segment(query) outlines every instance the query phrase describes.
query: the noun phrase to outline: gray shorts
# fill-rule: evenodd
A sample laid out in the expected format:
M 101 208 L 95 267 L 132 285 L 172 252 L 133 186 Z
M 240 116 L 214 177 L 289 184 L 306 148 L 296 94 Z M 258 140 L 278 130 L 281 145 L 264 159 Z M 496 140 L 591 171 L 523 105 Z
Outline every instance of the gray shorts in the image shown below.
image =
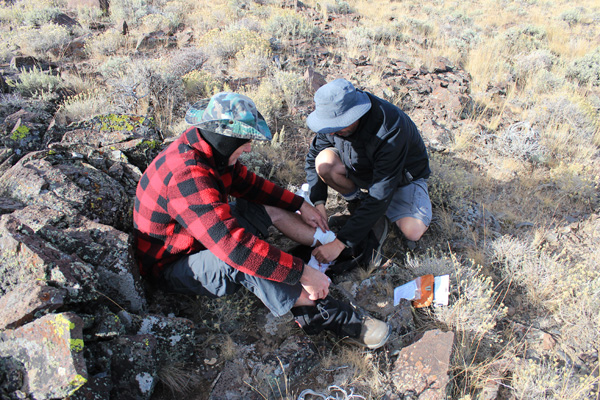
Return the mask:
M 390 221 L 395 222 L 400 219 L 406 217 L 411 217 L 421 220 L 426 226 L 430 225 L 432 217 L 432 205 L 428 194 L 427 179 L 417 179 L 409 184 L 398 188 L 394 194 L 386 213 L 386 215 Z
M 209 250 L 204 250 L 181 259 L 163 270 L 162 279 L 167 290 L 178 293 L 193 295 L 202 295 L 214 298 L 232 294 L 242 287 L 247 288 L 263 302 L 275 316 L 281 316 L 287 313 L 299 298 L 302 288 L 300 284 L 290 285 L 261 278 L 244 273 L 230 266 L 215 256 Z M 240 199 L 235 203 L 230 203 L 232 214 L 240 225 L 250 232 L 260 237 L 266 237 L 268 233 L 268 227 L 273 223 L 263 206 Z
M 422 221 L 427 227 L 430 225 L 432 217 L 432 207 L 428 192 L 427 180 L 422 178 L 413 181 L 409 184 L 398 188 L 395 193 L 385 214 L 391 222 L 395 222 L 404 217 L 411 217 Z M 365 189 L 369 187 L 369 183 L 360 179 L 353 174 L 346 168 L 346 177 L 352 181 L 357 187 Z M 334 147 L 327 148 L 332 151 L 340 158 L 340 153 L 338 149 Z

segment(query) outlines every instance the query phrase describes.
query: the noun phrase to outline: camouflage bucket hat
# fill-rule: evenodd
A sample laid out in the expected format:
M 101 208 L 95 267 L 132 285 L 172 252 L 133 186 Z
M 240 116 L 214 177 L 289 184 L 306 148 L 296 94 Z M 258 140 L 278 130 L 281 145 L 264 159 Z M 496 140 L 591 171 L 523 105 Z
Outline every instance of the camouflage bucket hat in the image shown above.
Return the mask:
M 262 115 L 258 112 L 254 103 L 251 99 L 246 96 L 240 94 L 228 92 L 221 92 L 213 96 L 209 99 L 204 99 L 191 106 L 186 113 L 185 120 L 190 125 L 222 135 L 232 137 L 244 139 L 263 140 L 272 140 L 272 135 Z

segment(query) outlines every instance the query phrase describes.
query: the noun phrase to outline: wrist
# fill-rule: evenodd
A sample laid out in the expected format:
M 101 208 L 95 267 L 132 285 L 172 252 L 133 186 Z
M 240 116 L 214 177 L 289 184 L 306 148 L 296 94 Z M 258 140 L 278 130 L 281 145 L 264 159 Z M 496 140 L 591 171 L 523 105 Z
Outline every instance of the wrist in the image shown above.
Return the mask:
M 301 276 L 299 282 L 302 284 L 304 284 L 308 278 L 308 275 L 313 271 L 311 271 L 313 268 L 306 264 L 304 264 L 304 268 Z
M 339 249 L 341 251 L 345 249 L 347 247 L 342 241 L 337 238 L 331 243 L 335 243 L 338 250 Z

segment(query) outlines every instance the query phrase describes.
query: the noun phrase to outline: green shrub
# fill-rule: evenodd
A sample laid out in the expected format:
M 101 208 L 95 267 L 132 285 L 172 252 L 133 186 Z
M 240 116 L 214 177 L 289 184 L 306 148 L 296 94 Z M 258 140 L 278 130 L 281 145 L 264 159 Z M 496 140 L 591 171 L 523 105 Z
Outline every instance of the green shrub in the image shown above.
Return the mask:
M 504 49 L 508 55 L 513 56 L 520 53 L 529 53 L 535 50 L 544 49 L 548 47 L 546 30 L 542 27 L 534 26 L 522 26 L 509 28 L 509 29 L 497 38 L 502 41 Z
M 263 38 L 259 33 L 243 28 L 233 28 L 226 30 L 213 29 L 203 36 L 200 40 L 201 49 L 210 57 L 215 57 L 222 60 L 226 60 L 234 57 L 241 51 L 247 47 L 251 48 L 260 49 L 266 52 L 270 51 L 270 45 L 269 41 Z
M 434 30 L 434 25 L 430 22 L 411 18 L 407 18 L 404 22 L 408 25 L 408 29 L 414 34 L 421 36 L 428 36 L 432 34 Z
M 192 101 L 202 98 L 207 98 L 221 91 L 223 85 L 218 79 L 213 77 L 210 73 L 202 70 L 193 70 L 186 74 L 182 78 L 186 98 Z
M 310 42 L 316 42 L 321 34 L 320 29 L 301 15 L 288 10 L 286 10 L 278 14 L 271 16 L 266 23 L 266 31 L 275 38 L 280 40 L 295 39 L 304 39 Z
M 554 362 L 543 360 L 538 361 L 530 359 L 526 360 L 519 360 L 514 373 L 511 386 L 517 399 L 555 399 L 584 400 L 592 398 L 592 394 L 597 390 L 598 380 L 591 374 L 586 375 L 569 366 L 561 366 Z
M 284 100 L 290 109 L 297 107 L 305 98 L 308 92 L 306 82 L 303 76 L 297 73 L 289 71 L 276 70 L 274 74 L 274 81 L 276 86 L 282 94 Z
M 434 207 L 447 207 L 453 210 L 461 210 L 468 203 L 464 200 L 473 198 L 474 190 L 475 177 L 456 161 L 449 157 L 436 153 L 432 153 L 430 159 L 432 173 L 428 182 L 429 194 Z
M 151 1 L 149 0 L 122 0 L 110 2 L 110 16 L 112 21 L 117 23 L 122 20 L 126 20 L 134 26 L 145 16 L 149 14 Z
M 595 86 L 600 86 L 600 47 L 599 47 L 577 60 L 573 61 L 571 65 L 568 67 L 566 75 L 567 77 L 576 81 L 581 85 L 585 85 L 589 84 Z
M 531 81 L 533 91 L 537 94 L 544 94 L 554 92 L 558 90 L 565 85 L 566 81 L 564 75 L 560 74 L 560 75 L 547 70 L 539 70 L 532 76 Z
M 13 83 L 16 90 L 24 96 L 39 97 L 54 93 L 63 87 L 63 81 L 60 77 L 53 75 L 49 72 L 34 67 L 31 71 L 23 71 L 19 76 L 19 80 Z
M 242 75 L 252 77 L 262 76 L 272 62 L 271 58 L 272 54 L 270 47 L 254 44 L 246 46 L 236 54 L 236 70 Z
M 372 38 L 372 33 L 370 29 L 365 27 L 359 26 L 361 27 L 356 27 L 348 31 L 345 36 L 346 41 L 347 45 L 357 49 L 364 50 L 368 50 L 376 43 Z
M 56 15 L 60 13 L 60 11 L 51 0 L 41 0 L 39 1 L 18 1 L 6 6 L 0 7 L 0 22 L 13 25 L 36 26 L 40 26 L 47 23 Z
M 583 18 L 586 13 L 585 9 L 581 7 L 576 7 L 578 8 L 573 8 L 565 11 L 560 15 L 560 19 L 565 22 L 571 27 L 579 23 Z
M 86 43 L 85 48 L 88 53 L 94 56 L 111 56 L 119 52 L 126 44 L 126 37 L 116 30 L 108 30 L 94 37 Z
M 276 115 L 281 109 L 283 105 L 283 101 L 278 89 L 273 81 L 269 79 L 263 79 L 257 89 L 249 89 L 244 93 L 254 101 L 258 110 L 270 125 L 273 123 Z
M 480 32 L 475 29 L 469 28 L 458 32 L 452 35 L 447 41 L 448 45 L 457 49 L 459 54 L 463 56 L 467 55 L 469 51 L 479 44 L 481 41 L 481 37 Z
M 486 334 L 490 334 L 496 323 L 506 316 L 506 310 L 500 300 L 500 294 L 494 291 L 494 285 L 491 279 L 483 274 L 480 267 L 471 262 L 462 262 L 453 255 L 436 254 L 432 252 L 418 257 L 407 257 L 406 268 L 414 275 L 411 279 L 427 274 L 438 276 L 448 274 L 455 296 L 448 306 L 436 308 L 435 313 L 435 318 L 455 331 L 466 332 L 481 338 Z
M 80 93 L 76 95 L 66 98 L 61 105 L 57 114 L 57 120 L 61 123 L 66 125 L 72 122 L 88 119 L 100 114 L 110 112 L 106 94 L 96 90 L 90 92 Z
M 347 1 L 340 0 L 335 0 L 335 2 L 334 3 L 326 2 L 324 6 L 326 9 L 327 13 L 336 14 L 350 14 L 354 12 L 354 11 Z M 324 5 L 322 3 L 321 6 L 323 6 Z
M 118 56 L 110 57 L 99 66 L 98 70 L 106 79 L 115 78 L 121 75 L 126 71 L 128 67 L 131 62 L 131 59 L 127 57 Z
M 48 52 L 52 50 L 59 50 L 71 40 L 70 34 L 65 27 L 53 24 L 45 24 L 37 28 L 29 26 L 22 26 L 17 29 L 17 34 L 12 37 L 15 44 L 19 46 L 23 54 L 35 56 L 44 59 L 48 57 Z

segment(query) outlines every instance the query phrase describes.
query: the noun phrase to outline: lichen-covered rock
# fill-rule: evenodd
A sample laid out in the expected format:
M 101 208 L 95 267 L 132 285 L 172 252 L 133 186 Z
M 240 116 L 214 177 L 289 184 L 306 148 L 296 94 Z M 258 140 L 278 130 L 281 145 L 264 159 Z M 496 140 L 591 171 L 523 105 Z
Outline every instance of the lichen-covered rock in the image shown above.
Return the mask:
M 8 328 L 13 329 L 30 321 L 39 313 L 50 312 L 55 310 L 63 305 L 64 299 L 66 294 L 64 290 L 48 286 L 39 281 L 37 282 L 29 282 L 18 285 L 9 292 L 0 298 L 0 330 Z
M 180 362 L 187 362 L 194 354 L 194 347 L 196 343 L 195 336 L 195 330 L 193 322 L 184 318 L 171 318 L 158 315 L 149 315 L 134 320 L 134 329 L 137 329 L 137 335 L 151 334 L 157 339 L 157 358 L 159 363 L 162 364 L 175 361 Z
M 98 344 L 105 359 L 110 360 L 110 375 L 113 387 L 111 391 L 111 398 L 145 400 L 150 399 L 157 381 L 157 373 L 159 365 L 156 360 L 156 339 L 151 335 L 138 335 L 134 336 L 123 336 L 111 341 Z
M 59 211 L 64 210 L 65 204 L 91 219 L 116 228 L 127 231 L 131 230 L 132 222 L 132 198 L 121 184 L 107 174 L 88 163 L 81 156 L 74 154 L 57 153 L 50 150 L 31 153 L 23 158 L 0 177 L 0 196 L 5 196 L 13 198 L 28 204 L 44 205 Z
M 114 179 L 118 181 L 129 195 L 134 196 L 137 184 L 142 174 L 139 167 L 131 163 L 127 154 L 118 149 L 124 147 L 127 151 L 127 145 L 135 140 L 98 149 L 88 145 L 82 144 L 72 144 L 66 145 L 58 143 L 53 143 L 48 146 L 55 157 L 72 158 L 76 158 L 82 160 L 98 170 L 104 172 Z M 144 164 L 144 170 L 148 164 Z
M 137 167 L 140 171 L 144 171 L 147 167 L 167 145 L 162 141 L 151 139 L 134 139 L 101 148 L 100 150 L 106 152 L 115 150 L 121 153 L 125 156 L 129 163 Z
M 65 147 L 80 146 L 85 145 L 97 150 L 103 157 L 115 162 L 119 162 L 132 165 L 143 171 L 164 147 L 160 134 L 156 129 L 152 119 L 139 116 L 123 114 L 108 114 L 97 116 L 91 119 L 71 124 L 62 139 L 60 146 Z M 128 168 L 124 164 L 123 168 Z
M 43 142 L 43 137 L 47 127 L 48 123 L 51 119 L 51 115 L 43 111 L 33 112 L 27 111 L 22 109 L 6 117 L 0 127 L 0 145 L 14 149 L 16 153 L 20 154 L 41 149 Z
M 62 140 L 63 144 L 79 143 L 91 145 L 97 147 L 104 147 L 109 145 L 123 142 L 134 139 L 159 140 L 160 136 L 156 130 L 153 119 L 141 116 L 125 114 L 103 114 L 87 120 L 74 123 L 69 126 L 70 131 L 66 133 Z
M 59 314 L 50 314 L 14 330 L 8 330 L 0 333 L 0 353 L 19 361 L 24 367 L 23 387 L 19 389 L 37 399 L 47 399 L 64 398 L 72 394 L 87 381 L 87 370 L 83 356 L 82 321 L 78 316 L 72 313 L 63 313 Z
M 140 276 L 132 255 L 129 235 L 110 226 L 98 223 L 76 213 L 64 213 L 44 206 L 32 205 L 13 213 L 12 216 L 31 228 L 35 234 L 65 254 L 76 255 L 85 262 L 92 265 L 98 276 L 98 289 L 113 301 L 133 312 L 138 312 L 144 309 L 146 302 L 143 287 Z
M 95 289 L 97 285 L 98 277 L 92 266 L 84 262 L 75 255 L 65 254 L 41 238 L 29 227 L 25 225 L 11 214 L 0 216 L 0 294 L 5 294 L 18 284 L 36 281 L 49 282 L 67 291 L 67 302 L 79 302 L 93 300 L 98 295 Z

